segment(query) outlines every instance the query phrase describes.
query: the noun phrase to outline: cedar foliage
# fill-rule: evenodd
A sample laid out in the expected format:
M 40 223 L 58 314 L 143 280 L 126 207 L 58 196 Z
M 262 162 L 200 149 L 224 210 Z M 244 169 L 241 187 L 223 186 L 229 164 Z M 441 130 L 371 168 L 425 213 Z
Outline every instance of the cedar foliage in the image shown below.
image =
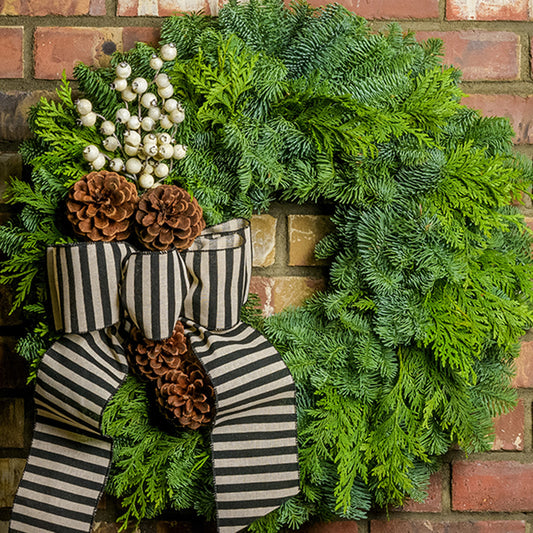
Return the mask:
M 506 119 L 484 117 L 460 104 L 459 71 L 441 65 L 441 41 L 418 42 L 394 24 L 384 33 L 372 33 L 365 20 L 334 4 L 317 10 L 300 1 L 287 8 L 278 0 L 229 1 L 216 19 L 199 14 L 168 18 L 162 26 L 162 43 L 175 42 L 178 60 L 164 65 L 187 112 L 176 141 L 188 146 L 187 157 L 174 166 L 168 181 L 185 187 L 197 197 L 209 224 L 266 210 L 273 200 L 332 203 L 335 229 L 317 247 L 316 256 L 330 260 L 328 289 L 297 309 L 288 310 L 263 321 L 251 302 L 244 315 L 277 346 L 297 383 L 298 423 L 301 493 L 249 527 L 254 532 L 274 532 L 285 526 L 296 528 L 310 518 L 363 518 L 372 505 L 399 505 L 407 497 L 422 500 L 429 476 L 451 444 L 457 443 L 467 452 L 486 450 L 490 446 L 493 417 L 509 410 L 516 400 L 510 382 L 518 339 L 532 323 L 531 238 L 516 207 L 510 206 L 533 182 L 531 162 L 512 152 L 512 131 Z M 88 171 L 80 155 L 84 145 L 99 140 L 97 129 L 77 127 L 70 89 L 65 79 L 59 91 L 60 103 L 41 101 L 32 111 L 29 121 L 36 136 L 21 148 L 26 162 L 33 166 L 31 185 L 15 180 L 9 191 L 11 201 L 24 205 L 16 222 L 0 229 L 0 245 L 8 255 L 2 278 L 17 285 L 17 304 L 26 303 L 39 325 L 20 344 L 21 354 L 36 361 L 52 338 L 47 325 L 41 264 L 45 246 L 65 240 L 60 204 L 70 183 Z M 149 408 L 149 398 L 142 384 L 131 376 L 106 408 L 103 427 L 114 440 L 114 460 L 107 491 L 125 500 L 124 520 L 155 516 L 166 508 L 191 508 L 210 519 L 214 512 L 208 433 L 158 427 Z M 108 86 L 113 70 L 77 67 L 81 88 L 101 114 L 111 117 L 118 102 Z M 150 46 L 139 43 L 133 51 L 113 55 L 112 64 L 127 60 L 137 75 L 149 75 Z

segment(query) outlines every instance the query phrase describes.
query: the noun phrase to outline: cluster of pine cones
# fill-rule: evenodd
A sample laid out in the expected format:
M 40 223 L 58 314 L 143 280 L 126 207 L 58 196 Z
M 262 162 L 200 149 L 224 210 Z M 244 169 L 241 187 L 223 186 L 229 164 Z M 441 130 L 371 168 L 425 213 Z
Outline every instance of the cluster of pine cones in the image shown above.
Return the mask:
M 188 248 L 205 227 L 202 210 L 196 199 L 191 197 L 187 191 L 175 185 L 165 184 L 149 189 L 139 198 L 134 184 L 121 175 L 108 171 L 96 171 L 88 174 L 76 183 L 70 191 L 66 203 L 68 220 L 72 223 L 75 232 L 91 241 L 105 241 L 126 240 L 134 231 L 141 243 L 151 251 L 165 251 L 176 247 L 180 251 Z
M 66 201 L 67 217 L 72 224 L 75 232 L 91 241 L 116 241 L 128 239 L 135 232 L 138 240 L 149 250 L 164 251 L 175 248 L 180 251 L 188 248 L 205 227 L 202 210 L 196 199 L 191 197 L 187 191 L 175 185 L 162 185 L 149 189 L 139 198 L 134 184 L 115 172 L 100 170 L 86 175 L 73 186 Z M 133 371 L 143 379 L 153 383 L 157 400 L 161 410 L 169 419 L 191 429 L 196 429 L 211 422 L 214 415 L 214 390 L 206 373 L 189 346 L 182 324 L 177 322 L 172 337 L 163 341 L 154 341 L 145 338 L 139 329 L 133 328 L 126 346 L 129 361 Z
M 205 371 L 191 350 L 188 340 L 185 335 L 182 323 L 178 322 L 175 327 L 172 337 L 162 341 L 154 341 L 145 338 L 138 328 L 134 327 L 131 331 L 126 346 L 126 351 L 131 367 L 139 377 L 154 384 L 156 398 L 160 409 L 167 418 L 191 429 L 197 429 L 212 422 L 214 414 L 214 389 Z

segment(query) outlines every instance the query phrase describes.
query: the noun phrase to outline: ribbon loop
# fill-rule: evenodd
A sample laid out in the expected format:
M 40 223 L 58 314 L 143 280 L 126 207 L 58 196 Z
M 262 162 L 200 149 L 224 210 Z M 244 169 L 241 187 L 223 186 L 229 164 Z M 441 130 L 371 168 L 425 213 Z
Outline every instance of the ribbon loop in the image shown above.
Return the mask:
M 170 337 L 181 314 L 183 300 L 189 288 L 189 282 L 184 262 L 179 253 L 175 251 L 160 253 L 135 253 L 129 256 L 125 262 L 123 273 L 124 277 L 121 290 L 122 300 L 130 318 L 148 339 L 160 340 Z

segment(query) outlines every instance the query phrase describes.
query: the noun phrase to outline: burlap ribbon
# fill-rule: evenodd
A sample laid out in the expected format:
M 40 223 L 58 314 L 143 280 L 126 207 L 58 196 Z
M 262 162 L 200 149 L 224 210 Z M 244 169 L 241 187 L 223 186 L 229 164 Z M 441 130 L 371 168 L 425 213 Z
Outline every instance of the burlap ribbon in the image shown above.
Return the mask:
M 241 218 L 205 229 L 188 251 L 159 253 L 139 252 L 126 243 L 88 243 L 50 248 L 48 254 L 48 270 L 56 327 L 66 334 L 45 353 L 39 368 L 35 392 L 36 424 L 28 461 L 16 495 L 10 526 L 10 532 L 42 532 L 77 533 L 90 531 L 96 507 L 105 484 L 111 459 L 111 441 L 101 434 L 100 425 L 103 410 L 126 376 L 128 369 L 119 326 L 124 319 L 133 321 L 149 339 L 162 339 L 170 337 L 177 319 L 183 320 L 193 349 L 208 373 L 215 388 L 217 414 L 211 433 L 217 519 L 220 532 L 227 533 L 239 531 L 298 492 L 298 476 L 294 382 L 280 356 L 270 343 L 254 329 L 239 321 L 240 310 L 248 295 L 251 270 L 251 247 L 249 223 Z

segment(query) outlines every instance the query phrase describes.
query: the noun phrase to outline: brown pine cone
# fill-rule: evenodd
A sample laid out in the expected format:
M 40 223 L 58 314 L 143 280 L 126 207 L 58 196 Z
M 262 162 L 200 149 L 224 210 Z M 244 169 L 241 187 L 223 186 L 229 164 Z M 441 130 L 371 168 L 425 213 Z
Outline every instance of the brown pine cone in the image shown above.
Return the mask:
M 152 381 L 156 380 L 171 370 L 179 368 L 181 362 L 182 356 L 188 353 L 188 343 L 184 333 L 184 329 L 182 323 L 178 321 L 173 331 L 173 335 L 169 338 L 162 341 L 148 340 L 138 328 L 134 326 L 131 330 L 128 339 L 125 344 L 125 351 L 131 367 L 139 377 Z
M 140 240 L 148 249 L 156 251 L 164 251 L 175 247 L 180 251 L 188 248 L 205 227 L 202 210 L 196 199 L 191 197 L 187 191 L 175 185 L 166 184 L 148 190 L 141 197 L 135 217 L 137 223 L 136 232 Z
M 106 241 L 123 240 L 129 237 L 131 230 L 130 220 L 138 203 L 138 197 L 135 185 L 122 176 L 114 172 L 104 171 L 97 171 L 88 174 L 74 184 L 70 191 L 66 202 L 68 219 L 72 224 L 76 233 L 83 236 L 92 241 Z
M 169 371 L 157 380 L 156 397 L 162 411 L 170 420 L 190 429 L 195 429 L 208 424 L 212 421 L 215 413 L 214 402 L 214 389 L 208 377 L 203 368 L 191 351 L 181 357 L 181 363 L 179 367 Z

